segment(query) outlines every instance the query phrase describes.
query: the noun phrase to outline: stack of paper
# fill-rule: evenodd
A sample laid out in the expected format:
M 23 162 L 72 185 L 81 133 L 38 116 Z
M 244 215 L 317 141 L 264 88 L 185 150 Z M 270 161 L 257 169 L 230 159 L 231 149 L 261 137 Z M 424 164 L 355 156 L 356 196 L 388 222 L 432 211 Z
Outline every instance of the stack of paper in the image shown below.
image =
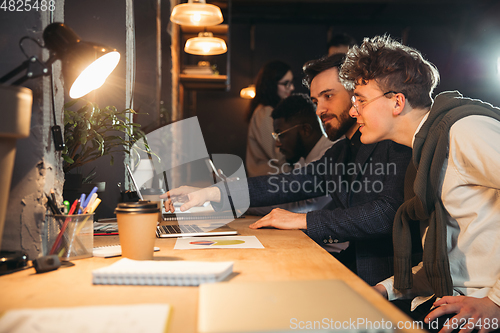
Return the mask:
M 198 75 L 213 75 L 214 73 L 211 67 L 207 66 L 191 66 L 187 65 L 183 70 L 184 75 L 185 74 Z
M 171 307 L 167 304 L 138 304 L 136 305 L 92 306 L 60 308 L 30 309 L 20 309 L 7 311 L 0 319 L 0 333 L 27 332 L 49 333 L 68 332 L 81 332 L 104 333 L 114 332 L 129 333 L 145 332 L 152 333 L 162 333 L 166 332 Z
M 202 283 L 208 283 L 217 282 L 222 280 L 232 273 L 233 267 L 233 262 L 210 262 L 188 261 L 141 261 L 124 258 L 109 266 L 92 271 L 93 279 L 93 284 L 124 285 L 166 285 L 189 286 L 196 286 Z

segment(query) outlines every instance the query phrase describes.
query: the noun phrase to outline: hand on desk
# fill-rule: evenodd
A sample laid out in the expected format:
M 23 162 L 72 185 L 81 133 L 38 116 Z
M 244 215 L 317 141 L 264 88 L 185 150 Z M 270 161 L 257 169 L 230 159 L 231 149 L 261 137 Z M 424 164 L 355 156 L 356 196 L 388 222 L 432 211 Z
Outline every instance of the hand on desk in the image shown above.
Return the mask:
M 379 284 L 376 285 L 372 287 L 385 298 L 387 299 L 388 297 L 388 293 L 386 289 L 383 285 Z
M 185 203 L 179 208 L 183 212 L 193 207 L 198 206 L 202 206 L 206 201 L 220 202 L 221 196 L 219 189 L 216 187 L 200 188 L 188 186 L 181 186 L 181 187 L 171 190 L 160 196 L 163 199 L 168 199 L 164 201 L 165 211 L 174 213 L 175 209 L 174 206 L 174 202 L 180 202 Z
M 475 328 L 479 330 L 479 333 L 484 333 L 492 331 L 499 328 L 500 322 L 500 307 L 487 297 L 481 298 L 462 296 L 446 296 L 433 303 L 436 308 L 426 316 L 425 321 L 427 323 L 445 314 L 456 314 L 449 322 L 449 327 L 444 326 L 439 333 L 448 333 L 453 331 L 453 321 L 459 326 L 463 325 L 460 331 L 462 333 L 471 332 L 475 325 L 478 324 Z
M 295 213 L 279 208 L 275 208 L 268 214 L 248 227 L 255 229 L 269 226 L 274 227 L 280 229 L 307 229 L 306 214 Z

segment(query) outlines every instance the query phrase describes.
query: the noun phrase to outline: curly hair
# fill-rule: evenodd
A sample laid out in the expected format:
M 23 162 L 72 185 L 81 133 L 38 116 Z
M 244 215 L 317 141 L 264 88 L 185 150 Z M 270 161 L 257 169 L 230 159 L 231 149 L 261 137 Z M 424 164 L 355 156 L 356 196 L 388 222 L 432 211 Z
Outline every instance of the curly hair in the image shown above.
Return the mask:
M 250 103 L 249 111 L 247 116 L 247 120 L 250 120 L 255 110 L 259 104 L 274 107 L 281 101 L 281 97 L 279 96 L 277 91 L 278 87 L 278 82 L 285 76 L 288 71 L 291 71 L 291 67 L 287 64 L 279 60 L 275 60 L 267 63 L 262 67 L 257 76 L 255 84 L 256 94 Z
M 414 108 L 429 108 L 432 104 L 432 92 L 439 82 L 439 72 L 433 64 L 423 58 L 422 54 L 415 49 L 404 45 L 388 36 L 388 35 L 374 37 L 373 39 L 365 38 L 360 46 L 354 46 L 348 52 L 339 74 L 340 80 L 346 89 L 352 91 L 356 85 L 364 85 L 370 80 L 374 80 L 382 91 L 396 91 L 404 94 L 409 104 Z

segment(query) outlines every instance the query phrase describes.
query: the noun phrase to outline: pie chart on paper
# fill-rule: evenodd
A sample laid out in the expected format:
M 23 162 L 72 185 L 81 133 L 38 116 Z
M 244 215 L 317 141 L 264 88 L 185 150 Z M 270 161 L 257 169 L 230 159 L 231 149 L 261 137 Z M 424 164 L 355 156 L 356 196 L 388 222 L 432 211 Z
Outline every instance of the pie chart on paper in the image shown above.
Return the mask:
M 240 235 L 236 236 L 202 237 L 193 237 L 177 238 L 174 248 L 176 250 L 205 249 L 263 249 L 264 247 L 255 236 L 249 236 Z
M 214 244 L 216 242 L 210 241 L 192 241 L 194 242 L 190 242 L 190 244 L 195 245 L 209 246 Z
M 224 246 L 225 245 L 236 245 L 245 243 L 245 241 L 244 240 L 240 240 L 234 239 L 236 240 L 228 240 L 208 241 L 194 241 L 190 242 L 190 244 L 195 245 L 209 246 L 214 245 Z

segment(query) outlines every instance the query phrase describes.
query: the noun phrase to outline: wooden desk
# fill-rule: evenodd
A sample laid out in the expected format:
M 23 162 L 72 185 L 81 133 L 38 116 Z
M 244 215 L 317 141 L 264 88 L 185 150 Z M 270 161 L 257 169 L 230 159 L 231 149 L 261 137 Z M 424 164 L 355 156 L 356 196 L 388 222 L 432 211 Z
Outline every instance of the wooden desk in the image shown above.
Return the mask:
M 238 230 L 241 235 L 255 235 L 266 249 L 173 250 L 175 239 L 157 239 L 156 244 L 161 250 L 155 253 L 156 260 L 234 261 L 234 273 L 229 277 L 229 281 L 297 280 L 312 279 L 342 279 L 361 294 L 383 313 L 394 322 L 410 320 L 404 314 L 395 308 L 301 231 L 268 229 L 251 230 L 247 226 L 257 218 L 247 217 L 233 222 L 229 225 Z M 198 287 L 148 286 L 113 286 L 93 285 L 91 272 L 95 269 L 107 266 L 121 258 L 97 258 L 74 260 L 74 266 L 36 275 L 33 268 L 0 277 L 0 312 L 10 309 L 31 307 L 35 308 L 69 306 L 134 304 L 143 303 L 169 303 L 173 308 L 170 321 L 169 332 L 196 332 L 197 323 Z M 119 243 L 118 236 L 96 236 L 95 246 Z

